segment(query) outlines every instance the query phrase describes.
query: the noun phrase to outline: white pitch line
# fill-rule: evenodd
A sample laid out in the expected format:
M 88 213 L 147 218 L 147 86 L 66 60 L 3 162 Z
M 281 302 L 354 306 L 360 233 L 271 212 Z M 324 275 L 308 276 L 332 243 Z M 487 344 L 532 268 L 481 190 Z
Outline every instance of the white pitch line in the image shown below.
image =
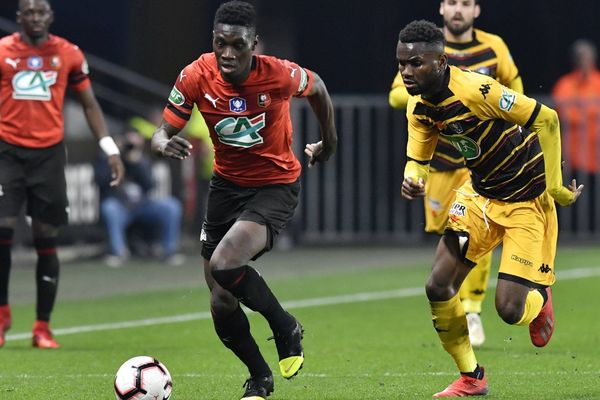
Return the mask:
M 327 379 L 350 378 L 356 379 L 365 378 L 396 378 L 436 376 L 456 376 L 456 371 L 430 371 L 426 372 L 387 372 L 379 374 L 366 373 L 352 374 L 332 374 L 303 372 L 300 377 L 303 378 L 320 378 Z M 99 379 L 114 378 L 114 374 L 104 373 L 100 374 L 54 374 L 48 375 L 26 374 L 0 374 L 0 379 L 11 378 L 37 380 L 76 379 Z M 495 371 L 494 376 L 570 376 L 575 374 L 583 376 L 596 376 L 600 374 L 600 370 L 577 371 L 576 373 L 569 371 L 557 371 L 547 370 L 545 371 Z M 186 373 L 171 374 L 173 378 L 238 378 L 245 377 L 245 375 L 235 374 Z
M 382 300 L 396 298 L 403 298 L 424 295 L 424 287 L 414 287 L 378 292 L 368 292 L 290 301 L 282 302 L 283 307 L 289 309 L 304 308 L 353 303 Z M 210 312 L 200 312 L 171 316 L 101 324 L 77 326 L 68 328 L 59 328 L 53 330 L 54 335 L 59 336 L 81 333 L 123 329 L 190 321 L 203 320 L 211 318 Z M 600 267 L 589 267 L 566 270 L 557 273 L 559 280 L 569 280 L 600 276 Z M 6 335 L 6 339 L 11 341 L 31 339 L 31 332 Z M 495 287 L 497 280 L 490 280 L 490 287 Z

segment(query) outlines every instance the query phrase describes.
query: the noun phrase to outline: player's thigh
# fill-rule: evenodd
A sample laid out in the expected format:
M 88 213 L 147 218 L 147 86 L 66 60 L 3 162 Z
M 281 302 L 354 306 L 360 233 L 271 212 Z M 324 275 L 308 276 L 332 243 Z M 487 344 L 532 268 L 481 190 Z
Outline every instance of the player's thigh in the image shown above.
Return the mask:
M 450 208 L 448 224 L 444 236 L 456 236 L 459 246 L 459 260 L 470 267 L 475 266 L 478 260 L 491 251 L 501 242 L 504 233 L 502 227 L 496 224 L 488 213 L 489 200 L 475 193 L 469 181 L 467 182 L 456 192 L 456 197 Z
M 448 218 L 448 213 L 457 191 L 470 177 L 469 172 L 467 168 L 461 168 L 450 171 L 436 171 L 429 174 L 425 187 L 426 195 L 424 199 L 425 219 L 425 232 L 442 234 L 446 226 Z
M 292 219 L 297 206 L 300 190 L 300 183 L 297 181 L 289 184 L 280 184 L 268 185 L 260 188 L 257 192 L 247 203 L 238 219 L 240 221 L 252 221 L 265 226 L 267 235 L 264 248 L 260 252 L 255 255 L 253 259 L 256 259 L 265 252 L 271 250 L 277 237 Z
M 536 199 L 529 201 L 514 203 L 507 209 L 504 223 L 505 229 L 502 257 L 499 272 L 499 278 L 510 280 L 532 287 L 541 287 L 551 285 L 555 282 L 554 267 L 554 258 L 556 242 L 557 227 L 556 214 L 552 210 L 553 206 L 544 193 Z
M 211 258 L 211 268 L 222 269 L 226 269 L 245 265 L 258 254 L 265 249 L 267 241 L 267 230 L 266 225 L 251 221 L 238 220 L 232 226 L 218 244 Z
M 63 142 L 51 147 L 42 149 L 30 149 L 28 152 L 28 168 L 26 177 L 27 195 L 27 212 L 31 217 L 44 223 L 56 226 L 65 225 L 68 221 L 68 215 L 67 213 L 68 203 L 65 174 L 66 154 Z
M 19 157 L 17 148 L 4 142 L 0 141 L 0 219 L 7 218 L 13 218 L 17 216 L 26 200 L 26 183 L 25 179 L 26 173 L 25 164 Z M 5 220 L 5 224 L 9 224 L 10 220 Z

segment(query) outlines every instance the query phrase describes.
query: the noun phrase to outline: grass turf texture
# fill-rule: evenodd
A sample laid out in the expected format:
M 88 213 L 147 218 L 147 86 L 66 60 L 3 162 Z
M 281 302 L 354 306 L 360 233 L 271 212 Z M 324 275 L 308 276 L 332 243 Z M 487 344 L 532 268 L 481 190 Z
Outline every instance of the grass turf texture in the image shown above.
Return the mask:
M 307 306 L 293 301 L 369 292 L 376 293 L 405 288 L 422 288 L 430 267 L 432 253 L 425 254 L 403 249 L 396 250 L 398 263 L 392 263 L 393 254 L 386 254 L 379 265 L 371 260 L 372 268 L 363 270 L 364 261 L 354 249 L 313 251 L 320 254 L 320 266 L 313 264 L 309 274 L 296 267 L 290 271 L 284 264 L 310 253 L 282 253 L 265 256 L 265 276 L 280 299 L 298 307 L 290 308 L 305 326 L 306 365 L 298 377 L 288 382 L 277 375 L 277 357 L 274 344 L 265 340 L 271 333 L 260 315 L 250 314 L 253 334 L 275 374 L 275 392 L 269 399 L 428 399 L 457 377 L 453 362 L 443 350 L 432 327 L 425 293 L 376 300 L 341 303 L 339 296 L 332 304 Z M 13 306 L 13 326 L 6 344 L 0 351 L 0 399 L 113 399 L 112 384 L 115 371 L 124 360 L 136 355 L 152 355 L 167 365 L 174 379 L 173 399 L 239 399 L 247 374 L 245 369 L 217 339 L 210 320 L 200 313 L 207 311 L 207 289 L 199 287 L 200 275 L 193 267 L 173 270 L 149 263 L 132 264 L 121 270 L 111 270 L 92 262 L 79 264 L 71 273 L 93 278 L 102 273 L 104 285 L 115 284 L 89 298 L 60 298 L 53 321 L 54 329 L 164 317 L 194 313 L 195 320 L 130 328 L 56 335 L 63 348 L 56 351 L 32 350 L 29 339 L 20 339 L 30 330 L 33 317 L 33 305 L 24 300 Z M 479 362 L 486 367 L 490 386 L 489 399 L 600 399 L 600 325 L 597 294 L 600 281 L 600 249 L 559 249 L 557 264 L 559 273 L 582 267 L 597 271 L 594 276 L 559 280 L 554 289 L 557 329 L 548 348 L 538 349 L 531 346 L 527 328 L 504 325 L 493 309 L 493 289 L 484 304 L 483 317 L 487 339 L 483 348 L 476 351 Z M 154 281 L 134 290 L 110 290 L 124 284 L 127 279 L 135 280 L 144 276 L 165 276 L 166 285 Z M 24 285 L 33 285 L 32 271 L 25 268 L 12 277 Z M 167 277 L 188 275 L 187 283 L 173 282 Z M 361 250 L 371 258 L 377 259 L 378 249 Z M 281 264 L 281 268 L 270 268 L 274 261 Z M 63 292 L 72 293 L 68 287 L 60 287 Z M 65 277 L 68 286 L 77 284 Z

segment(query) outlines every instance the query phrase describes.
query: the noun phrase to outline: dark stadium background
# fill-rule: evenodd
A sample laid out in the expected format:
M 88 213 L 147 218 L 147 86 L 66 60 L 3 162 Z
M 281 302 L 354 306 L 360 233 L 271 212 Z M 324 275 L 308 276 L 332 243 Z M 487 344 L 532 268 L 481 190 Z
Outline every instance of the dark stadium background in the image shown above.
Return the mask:
M 297 1 L 255 0 L 259 15 L 259 32 L 265 44 L 265 52 L 292 59 L 321 73 L 332 93 L 379 93 L 387 91 L 395 70 L 395 43 L 400 28 L 413 19 L 423 18 L 442 23 L 437 12 L 439 1 L 376 0 L 371 2 L 354 0 L 309 0 Z M 181 67 L 202 52 L 209 51 L 213 15 L 221 0 L 105 0 L 101 1 L 53 0 L 56 17 L 52 31 L 77 43 L 87 52 L 132 69 L 170 85 Z M 500 35 L 506 40 L 524 79 L 526 91 L 530 93 L 547 93 L 558 77 L 570 68 L 568 47 L 575 40 L 584 36 L 600 44 L 600 8 L 595 0 L 561 1 L 557 0 L 491 1 L 481 0 L 483 11 L 477 26 Z M 0 16 L 13 19 L 18 0 L 1 0 Z

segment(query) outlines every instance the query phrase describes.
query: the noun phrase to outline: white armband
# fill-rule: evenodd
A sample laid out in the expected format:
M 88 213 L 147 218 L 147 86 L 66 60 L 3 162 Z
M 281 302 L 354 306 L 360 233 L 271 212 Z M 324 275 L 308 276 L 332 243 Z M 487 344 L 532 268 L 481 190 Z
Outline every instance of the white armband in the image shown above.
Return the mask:
M 99 145 L 100 147 L 104 152 L 107 156 L 117 155 L 121 154 L 120 153 L 119 149 L 115 142 L 111 136 L 103 136 L 99 141 Z

